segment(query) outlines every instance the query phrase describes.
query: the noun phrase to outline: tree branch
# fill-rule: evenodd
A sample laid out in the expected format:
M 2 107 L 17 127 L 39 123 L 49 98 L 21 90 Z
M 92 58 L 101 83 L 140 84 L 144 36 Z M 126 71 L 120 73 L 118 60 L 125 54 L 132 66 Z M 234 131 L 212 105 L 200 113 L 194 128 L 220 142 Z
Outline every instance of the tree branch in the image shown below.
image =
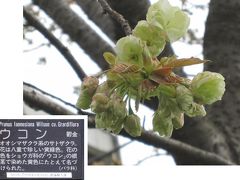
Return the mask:
M 82 81 L 85 76 L 87 75 L 85 73 L 83 70 L 67 48 L 49 31 L 34 17 L 24 8 L 23 10 L 23 14 L 25 18 L 31 26 L 35 27 L 38 31 L 42 33 L 42 35 L 46 37 L 59 51 L 66 59 L 74 70 L 75 72 Z
M 59 104 L 53 102 L 49 99 L 45 99 L 47 98 L 45 97 L 48 96 L 65 104 L 73 108 L 81 115 L 88 115 L 89 119 L 95 118 L 93 117 L 96 116 L 92 113 L 87 112 L 82 110 L 78 108 L 74 105 L 64 100 L 45 91 L 31 84 L 24 82 L 24 86 L 28 88 L 26 89 L 24 89 L 24 98 L 23 100 L 31 107 L 36 107 L 36 109 L 41 109 L 50 114 L 58 115 L 62 115 L 62 113 L 66 111 L 66 115 L 70 114 L 70 115 L 74 114 L 74 113 L 62 107 L 60 108 L 54 108 L 60 106 Z M 50 109 L 46 108 L 48 107 L 48 104 L 50 104 Z M 43 96 L 42 94 L 46 95 L 47 96 Z
M 50 99 L 49 99 L 35 91 L 30 88 L 28 89 L 24 88 L 23 91 L 23 98 L 24 102 L 34 109 L 39 109 L 44 111 L 50 114 L 57 115 L 74 115 L 74 113 L 70 111 L 65 108 L 54 102 L 50 101 Z
M 165 153 L 160 153 L 156 152 L 156 153 L 146 157 L 138 161 L 135 165 L 139 165 L 143 162 L 151 158 L 163 155 L 168 155 Z
M 176 154 L 180 156 L 187 156 L 193 159 L 192 164 L 219 165 L 229 165 L 233 164 L 233 163 L 213 153 L 208 152 L 179 141 L 172 139 L 160 137 L 152 132 L 147 131 L 143 130 L 141 136 L 139 137 L 133 137 L 128 134 L 123 130 L 120 134 L 121 135 L 125 137 L 127 137 L 133 140 L 136 140 L 145 144 L 164 149 L 171 153 L 172 154 Z M 51 114 L 75 114 L 57 104 L 52 102 L 48 99 L 47 99 L 37 92 L 33 90 L 30 91 L 24 90 L 24 101 L 32 107 L 36 107 L 42 109 L 47 112 Z M 94 114 L 88 113 L 89 116 L 88 123 L 89 128 L 95 128 L 95 123 Z M 86 115 L 83 111 L 78 113 L 81 114 Z
M 131 28 L 127 20 L 126 19 L 125 20 L 123 16 L 111 8 L 108 3 L 104 0 L 98 0 L 98 1 L 101 5 L 104 10 L 119 23 L 120 23 L 120 24 L 124 31 L 126 35 L 128 35 L 132 34 Z
M 129 23 L 131 28 L 134 28 L 138 22 L 138 21 L 143 20 L 146 18 L 146 14 L 150 5 L 150 4 L 149 0 L 106 0 L 112 9 L 113 9 L 123 16 L 124 18 L 128 20 Z M 119 28 L 119 23 L 115 21 L 113 21 L 114 23 L 115 34 L 115 39 L 117 40 L 122 37 L 125 36 L 124 32 L 122 28 Z
M 93 21 L 111 40 L 115 42 L 116 40 L 115 29 L 116 24 L 113 21 L 109 14 L 105 13 L 101 6 L 98 2 L 97 0 L 76 0 L 76 2 L 87 15 L 89 19 Z
M 22 83 L 24 84 L 22 85 L 27 86 L 42 93 L 43 94 L 48 96 L 61 102 L 71 107 L 77 109 L 75 110 L 81 111 L 81 109 L 77 108 L 75 105 L 68 102 L 60 98 L 45 91 L 29 83 L 25 82 Z
M 160 137 L 152 132 L 142 130 L 142 133 L 140 137 L 133 137 L 124 131 L 121 131 L 120 135 L 127 137 L 131 139 L 136 140 L 145 144 L 153 146 L 157 148 L 161 148 L 166 150 L 170 153 L 173 154 L 182 155 L 190 157 L 193 161 L 192 164 L 217 165 L 231 165 L 235 164 L 213 153 L 205 151 L 195 147 L 179 141 L 172 139 Z M 89 122 L 90 126 L 90 127 L 94 127 L 94 122 L 92 121 L 93 122 Z
M 99 35 L 77 14 L 70 8 L 65 0 L 33 0 L 34 4 L 38 5 L 42 10 L 54 20 L 54 22 L 58 24 L 63 31 L 64 32 L 68 34 L 72 40 L 76 42 L 91 58 L 101 69 L 105 70 L 109 68 L 109 67 L 108 63 L 104 60 L 103 55 L 103 53 L 107 51 L 110 52 L 114 53 L 114 51 L 112 47 Z
M 129 142 L 125 143 L 122 145 L 116 147 L 110 151 L 103 154 L 101 154 L 98 156 L 92 158 L 88 160 L 88 164 L 90 164 L 90 165 L 94 163 L 95 161 L 99 161 L 105 158 L 106 157 L 107 157 L 123 148 L 124 147 L 128 145 L 134 141 L 130 140 Z

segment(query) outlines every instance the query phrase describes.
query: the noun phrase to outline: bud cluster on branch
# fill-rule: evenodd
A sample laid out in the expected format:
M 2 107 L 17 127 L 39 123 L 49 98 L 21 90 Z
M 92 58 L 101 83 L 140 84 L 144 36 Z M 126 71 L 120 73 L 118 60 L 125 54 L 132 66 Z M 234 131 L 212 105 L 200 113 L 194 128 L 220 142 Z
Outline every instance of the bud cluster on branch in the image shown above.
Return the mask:
M 86 109 L 91 108 L 92 111 L 96 113 L 96 127 L 105 129 L 111 132 L 118 134 L 124 128 L 130 135 L 135 137 L 141 135 L 141 130 L 140 119 L 133 111 L 130 104 L 131 99 L 135 99 L 135 108 L 138 112 L 139 103 L 145 100 L 153 97 L 157 97 L 159 101 L 159 105 L 153 117 L 153 130 L 158 132 L 162 136 L 170 137 L 174 128 L 178 129 L 184 126 L 184 114 L 190 117 L 201 116 L 205 116 L 206 112 L 203 105 L 210 104 L 222 99 L 225 89 L 224 77 L 220 74 L 206 71 L 198 74 L 191 80 L 177 75 L 172 71 L 176 68 L 190 65 L 208 62 L 208 60 L 202 60 L 194 57 L 188 58 L 178 59 L 174 56 L 158 59 L 157 57 L 163 50 L 167 42 L 172 42 L 176 41 L 186 33 L 190 21 L 188 16 L 177 7 L 171 6 L 167 0 L 160 0 L 156 3 L 151 5 L 147 13 L 146 20 L 139 21 L 133 30 L 133 34 L 119 39 L 115 48 L 116 55 L 108 52 L 104 53 L 104 58 L 110 64 L 110 69 L 106 71 L 107 80 L 100 85 L 97 77 L 92 76 L 85 78 L 82 84 L 79 98 L 77 104 L 79 108 Z

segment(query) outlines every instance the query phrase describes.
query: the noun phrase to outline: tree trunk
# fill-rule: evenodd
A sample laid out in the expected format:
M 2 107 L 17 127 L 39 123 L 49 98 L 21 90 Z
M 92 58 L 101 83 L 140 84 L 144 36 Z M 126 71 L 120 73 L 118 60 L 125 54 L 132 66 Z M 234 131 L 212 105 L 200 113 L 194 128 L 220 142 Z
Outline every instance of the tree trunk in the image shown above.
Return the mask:
M 184 128 L 174 133 L 174 137 L 190 144 L 206 150 L 214 152 L 231 161 L 240 164 L 240 120 L 239 122 L 240 114 L 240 35 L 240 16 L 239 12 L 240 6 L 240 1 L 236 0 L 212 0 L 209 9 L 209 14 L 207 19 L 204 40 L 204 53 L 205 59 L 209 59 L 213 61 L 205 65 L 205 70 L 221 73 L 225 77 L 226 83 L 226 91 L 222 101 L 219 101 L 207 108 L 207 116 L 203 119 L 193 119 L 187 118 Z M 179 164 L 195 164 L 189 159 L 184 159 L 185 157 L 175 155 L 176 162 Z

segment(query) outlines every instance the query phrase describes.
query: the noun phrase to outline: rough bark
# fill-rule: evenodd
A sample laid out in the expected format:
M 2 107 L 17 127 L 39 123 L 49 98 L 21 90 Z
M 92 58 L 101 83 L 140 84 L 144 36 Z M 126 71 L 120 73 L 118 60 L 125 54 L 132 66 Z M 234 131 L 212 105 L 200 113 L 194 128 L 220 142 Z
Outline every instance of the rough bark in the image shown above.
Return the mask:
M 28 87 L 23 87 L 23 99 L 25 103 L 34 109 L 38 110 L 42 110 L 50 114 L 55 115 L 74 115 L 74 113 L 66 109 L 60 105 L 52 101 L 48 98 L 45 96 L 40 94 Z
M 50 0 L 52 1 L 44 0 L 33 0 L 33 2 L 46 12 L 62 29 L 64 32 L 70 36 L 72 40 L 76 42 L 92 59 L 94 61 L 98 64 L 100 68 L 104 69 L 108 69 L 108 65 L 103 58 L 102 54 L 106 51 L 108 51 L 113 52 L 113 51 L 112 47 L 97 34 L 91 27 L 86 24 L 82 18 L 77 15 L 74 11 L 72 11 L 65 0 Z
M 31 26 L 35 27 L 38 31 L 42 33 L 43 36 L 49 40 L 51 44 L 55 46 L 58 50 L 65 58 L 71 66 L 72 68 L 78 76 L 80 80 L 83 80 L 86 75 L 85 73 L 76 60 L 70 52 L 68 48 L 63 45 L 60 40 L 59 40 L 49 31 L 29 12 L 24 8 L 23 10 L 23 14 L 25 18 Z
M 228 1 L 224 0 L 211 0 L 208 18 L 206 24 L 206 29 L 204 39 L 204 55 L 206 59 L 214 60 L 213 62 L 206 64 L 205 69 L 206 70 L 222 73 L 226 80 L 226 91 L 222 101 L 220 101 L 210 106 L 207 110 L 208 114 L 206 118 L 200 120 L 196 119 L 188 119 L 184 128 L 175 133 L 174 137 L 183 141 L 198 147 L 218 154 L 225 158 L 230 160 L 240 165 L 240 123 L 239 119 L 240 115 L 240 53 L 240 15 L 238 10 L 240 9 L 240 2 L 237 0 L 232 0 Z M 178 164 L 187 164 L 188 160 L 184 157 L 176 156 L 176 160 Z
M 206 25 L 207 27 L 205 38 L 204 50 L 204 54 L 207 59 L 211 59 L 215 60 L 213 64 L 208 64 L 205 69 L 208 70 L 220 72 L 226 79 L 226 93 L 222 101 L 209 108 L 209 119 L 213 120 L 214 123 L 218 125 L 219 129 L 223 132 L 226 138 L 226 142 L 229 147 L 232 158 L 240 165 L 240 123 L 239 119 L 240 115 L 240 47 L 240 16 L 239 12 L 240 6 L 240 1 L 236 0 L 232 0 L 228 1 L 224 0 L 213 0 L 211 3 L 211 7 L 209 17 Z
M 124 36 L 125 36 L 125 34 L 120 24 L 113 19 L 110 15 L 103 10 L 97 0 L 76 0 L 77 3 L 93 22 L 98 25 L 99 28 L 106 34 L 115 42 L 120 38 Z M 149 0 L 133 0 L 129 1 L 125 0 L 118 1 L 120 0 L 108 0 L 109 5 L 116 11 L 123 15 L 126 20 L 128 20 L 129 23 L 132 28 L 134 28 L 138 21 L 141 20 L 145 19 L 148 7 L 150 6 L 150 4 Z
M 136 0 L 130 0 L 132 1 L 126 0 L 108 0 L 109 5 L 115 10 L 124 16 L 125 19 L 127 19 L 131 27 L 134 28 L 138 21 L 146 18 L 146 14 L 149 6 L 150 6 L 150 2 L 147 0 L 140 0 L 142 1 Z M 115 33 L 116 39 L 118 39 L 124 36 L 125 36 L 124 32 L 121 27 L 118 23 L 114 21 L 115 25 Z
M 98 2 L 97 0 L 76 0 L 76 2 L 81 8 L 88 16 L 88 18 L 94 22 L 111 40 L 116 41 L 114 29 L 115 29 L 115 24 L 112 19 L 108 14 L 104 12 L 101 6 Z

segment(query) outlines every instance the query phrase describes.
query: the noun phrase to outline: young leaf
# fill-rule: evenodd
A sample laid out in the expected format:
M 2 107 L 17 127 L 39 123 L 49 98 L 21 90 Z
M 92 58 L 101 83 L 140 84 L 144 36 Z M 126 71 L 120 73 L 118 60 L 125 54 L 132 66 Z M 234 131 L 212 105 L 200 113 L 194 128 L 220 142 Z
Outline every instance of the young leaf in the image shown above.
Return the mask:
M 115 64 L 111 69 L 112 72 L 119 73 L 125 73 L 138 72 L 140 68 L 138 66 L 134 65 L 119 64 Z
M 104 58 L 109 65 L 114 65 L 116 63 L 116 59 L 115 55 L 114 55 L 110 52 L 104 52 L 103 57 L 104 55 Z
M 157 69 L 152 72 L 152 75 L 156 75 L 164 77 L 169 76 L 171 73 L 173 68 L 171 67 L 161 67 Z
M 179 67 L 188 66 L 198 64 L 209 62 L 209 60 L 202 60 L 198 58 L 191 57 L 191 58 L 176 59 L 171 61 L 169 61 L 169 63 L 164 64 L 164 67 L 174 68 Z
M 170 74 L 166 73 L 166 75 L 164 75 L 166 69 L 163 69 L 163 72 L 161 72 L 161 69 L 157 69 L 159 70 L 153 72 L 149 77 L 149 79 L 159 84 L 173 84 L 180 83 L 184 81 L 184 79 L 176 75 L 172 72 Z

